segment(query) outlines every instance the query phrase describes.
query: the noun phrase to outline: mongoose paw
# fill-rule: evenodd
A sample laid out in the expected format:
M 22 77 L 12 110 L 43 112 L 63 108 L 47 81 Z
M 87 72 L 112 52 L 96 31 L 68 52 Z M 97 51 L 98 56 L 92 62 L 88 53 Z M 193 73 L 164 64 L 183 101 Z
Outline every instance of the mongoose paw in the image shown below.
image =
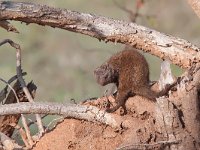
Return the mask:
M 111 113 L 115 112 L 115 110 L 111 108 L 109 108 L 105 110 L 107 113 Z
M 122 116 L 126 114 L 127 114 L 127 113 L 126 109 L 122 107 L 122 108 L 119 109 L 120 111 L 119 112 L 120 115 Z M 117 110 L 116 109 L 114 106 L 113 108 L 109 108 L 105 110 L 107 113 L 112 113 L 116 111 L 117 111 L 118 109 Z

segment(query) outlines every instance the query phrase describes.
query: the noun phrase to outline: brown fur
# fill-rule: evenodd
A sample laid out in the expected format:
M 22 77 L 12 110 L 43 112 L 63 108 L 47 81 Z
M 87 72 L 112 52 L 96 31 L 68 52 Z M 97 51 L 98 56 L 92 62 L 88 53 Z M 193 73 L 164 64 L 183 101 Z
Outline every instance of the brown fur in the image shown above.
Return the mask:
M 111 83 L 115 83 L 118 89 L 116 100 L 117 105 L 115 107 L 107 109 L 106 111 L 108 112 L 112 112 L 116 111 L 121 105 L 125 111 L 125 101 L 131 96 L 138 95 L 143 96 L 149 99 L 154 101 L 157 96 L 157 94 L 150 89 L 149 82 L 149 69 L 148 64 L 146 60 L 143 55 L 141 55 L 138 51 L 134 50 L 124 50 L 114 55 L 107 61 L 99 67 L 95 69 L 94 74 L 98 83 L 103 86 L 108 84 Z

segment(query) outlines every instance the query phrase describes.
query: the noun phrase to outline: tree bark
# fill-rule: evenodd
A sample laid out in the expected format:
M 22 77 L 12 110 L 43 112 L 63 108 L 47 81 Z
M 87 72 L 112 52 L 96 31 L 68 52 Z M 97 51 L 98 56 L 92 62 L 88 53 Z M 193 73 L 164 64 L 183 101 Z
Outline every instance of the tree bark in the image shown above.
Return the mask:
M 0 108 L 0 116 L 4 115 L 23 114 L 31 114 L 29 113 L 38 114 L 47 114 L 58 115 L 62 115 L 68 118 L 70 118 L 83 119 L 88 121 L 97 122 L 97 121 L 111 126 L 114 128 L 120 128 L 122 120 L 123 119 L 119 116 L 116 116 L 112 114 L 105 113 L 104 111 L 92 106 L 81 105 L 71 104 L 65 104 L 67 105 L 56 103 L 51 103 L 45 102 L 47 103 L 37 102 L 33 103 L 25 102 L 27 103 L 22 102 L 22 103 L 11 104 L 3 105 Z
M 66 105 L 51 103 L 31 103 L 11 104 L 0 107 L 0 115 L 26 113 L 42 113 L 66 115 L 66 116 L 91 121 L 97 121 L 115 127 L 129 128 L 133 136 L 125 137 L 131 141 L 132 145 L 128 145 L 134 149 L 156 149 L 191 150 L 196 150 L 200 149 L 200 108 L 199 104 L 200 96 L 200 49 L 194 45 L 187 41 L 179 38 L 164 34 L 154 30 L 136 24 L 95 15 L 76 12 L 64 9 L 58 9 L 42 5 L 28 3 L 10 2 L 0 2 L 0 20 L 14 20 L 29 23 L 35 23 L 41 25 L 46 25 L 63 29 L 91 36 L 100 40 L 129 44 L 133 47 L 143 50 L 157 56 L 162 59 L 169 59 L 172 63 L 184 68 L 189 68 L 187 72 L 184 73 L 182 77 L 177 80 L 177 85 L 168 94 L 168 96 L 158 98 L 156 103 L 152 103 L 144 98 L 142 99 L 137 96 L 129 99 L 126 104 L 128 111 L 132 112 L 132 116 L 126 117 L 106 113 L 103 111 L 93 106 L 70 105 Z M 125 142 L 123 148 L 127 146 Z
M 64 9 L 58 9 L 46 6 L 47 5 L 41 5 L 29 3 L 11 2 L 0 2 L 0 20 L 12 20 L 21 21 L 27 23 L 34 23 L 45 26 L 46 25 L 71 31 L 91 36 L 96 38 L 100 40 L 115 42 L 119 43 L 128 44 L 136 48 L 152 54 L 162 59 L 169 59 L 172 63 L 177 65 L 183 68 L 188 68 L 194 63 L 200 63 L 200 49 L 194 45 L 187 41 L 182 39 L 161 33 L 152 29 L 147 28 L 143 26 L 138 25 L 134 23 L 127 22 L 90 14 L 82 13 L 77 12 Z

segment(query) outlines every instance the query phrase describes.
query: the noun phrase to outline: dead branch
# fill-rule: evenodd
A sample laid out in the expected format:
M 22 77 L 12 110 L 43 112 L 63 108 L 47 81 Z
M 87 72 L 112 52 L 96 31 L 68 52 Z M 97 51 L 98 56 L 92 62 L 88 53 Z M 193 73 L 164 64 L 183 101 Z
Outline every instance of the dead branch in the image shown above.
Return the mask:
M 21 49 L 19 45 L 18 44 L 18 48 L 16 48 L 16 64 L 17 76 L 19 81 L 26 96 L 28 100 L 28 101 L 33 103 L 34 102 L 33 98 L 28 89 L 26 85 L 25 81 L 22 76 L 21 58 Z M 41 118 L 39 114 L 36 114 L 36 118 L 39 131 L 41 137 L 44 132 L 44 127 L 43 127 Z M 32 141 L 29 137 L 29 140 L 32 144 Z M 27 125 L 27 129 L 26 131 L 28 130 L 28 126 Z M 24 123 L 24 124 L 25 125 L 27 123 Z M 24 120 L 25 121 L 25 117 Z
M 0 134 L 0 140 L 3 145 L 4 149 L 6 150 L 21 149 L 22 147 L 17 144 L 11 139 L 3 133 L 1 131 Z
M 80 33 L 94 37 L 100 40 L 115 42 L 126 44 L 128 44 L 136 48 L 152 54 L 162 59 L 169 59 L 172 63 L 177 65 L 183 68 L 188 68 L 194 63 L 200 63 L 200 49 L 194 45 L 187 41 L 182 39 L 161 33 L 152 29 L 147 28 L 136 24 L 118 20 L 116 20 L 100 16 L 72 11 L 64 9 L 58 9 L 42 5 L 27 3 L 14 2 L 8 1 L 10 2 L 0 2 L 0 19 L 7 20 L 12 20 L 21 21 L 27 23 L 35 23 L 41 25 L 47 25 L 55 28 L 55 27 L 67 30 L 74 32 Z
M 124 5 L 122 5 L 115 0 L 113 0 L 113 2 L 118 8 L 127 13 L 131 22 L 135 23 L 138 17 L 142 17 L 149 18 L 154 17 L 150 15 L 144 15 L 140 13 L 139 14 L 139 10 L 141 9 L 141 6 L 143 6 L 145 2 L 143 0 L 139 0 L 135 1 L 136 7 L 135 6 L 134 11 L 130 9 Z
M 16 43 L 9 39 L 7 39 L 3 40 L 1 43 L 0 41 L 0 46 L 4 44 L 8 43 L 13 47 L 16 49 L 16 65 L 17 77 L 19 81 L 26 96 L 29 101 L 30 102 L 34 102 L 33 98 L 30 93 L 22 76 L 21 58 L 21 50 L 20 45 L 16 44 Z M 37 123 L 39 130 L 41 137 L 44 132 L 44 129 L 42 123 L 41 118 L 37 113 L 36 116 Z
M 29 143 L 30 144 L 25 143 L 26 147 L 28 144 L 28 148 L 31 148 L 33 144 L 33 140 L 32 142 L 30 131 L 26 122 L 26 118 L 21 114 L 22 115 L 16 115 L 4 116 L 0 116 L 0 122 L 1 126 L 0 127 L 0 131 L 7 135 L 7 136 L 11 137 L 15 128 L 13 125 L 13 124 L 17 124 L 21 116 L 22 119 L 22 123 L 26 132 Z M 18 102 L 24 102 L 28 101 L 26 97 L 25 97 L 21 87 L 20 88 L 20 83 L 17 81 L 13 86 L 12 88 L 11 85 L 8 84 L 11 89 L 11 90 L 6 99 L 4 104 L 14 103 Z M 27 86 L 30 92 L 33 93 L 35 89 L 35 86 L 31 81 Z M 27 141 L 22 140 L 25 142 Z
M 0 43 L 0 46 L 5 45 L 3 44 L 9 43 L 10 45 L 11 46 L 16 49 L 19 49 L 21 47 L 19 45 L 15 43 L 11 40 L 9 39 L 4 39 L 6 40 L 2 40 Z
M 19 31 L 12 25 L 7 21 L 3 20 L 1 20 L 0 23 L 0 27 L 1 27 L 5 29 L 9 32 L 19 33 Z
M 20 103 L 3 105 L 0 108 L 0 116 L 4 115 L 23 114 L 32 114 L 30 113 L 37 114 L 45 114 L 58 115 L 62 115 L 68 118 L 84 119 L 85 120 L 95 122 L 100 122 L 104 124 L 110 125 L 112 127 L 117 128 L 121 128 L 121 117 L 113 114 L 105 113 L 105 111 L 99 109 L 99 108 L 92 106 L 81 105 L 69 104 L 66 105 L 57 103 L 43 102 L 37 102 L 33 103 L 29 102 L 25 102 Z
M 16 129 L 19 133 L 24 143 L 27 148 L 31 146 L 29 145 L 26 133 L 23 129 L 23 128 L 18 125 L 19 124 L 11 123 L 13 124 L 9 124 Z
M 155 149 L 155 147 L 161 150 L 165 148 L 165 147 L 169 145 L 177 144 L 180 142 L 178 141 L 160 141 L 155 143 L 149 144 L 132 144 L 118 147 L 116 150 L 136 150 L 151 149 Z
M 21 64 L 21 49 L 19 44 L 17 44 L 11 40 L 10 39 L 6 39 L 0 42 L 0 46 L 4 44 L 8 43 L 13 47 L 16 49 L 16 69 L 18 81 L 19 81 L 26 96 L 29 102 L 34 102 L 33 98 L 28 89 L 24 80 L 22 76 L 23 76 Z M 36 113 L 36 118 L 39 131 L 41 137 L 44 132 L 44 129 L 42 123 L 41 117 L 37 114 Z M 23 124 L 26 126 L 25 118 L 24 120 L 23 118 L 24 122 Z M 29 138 L 30 143 L 32 143 L 31 139 Z M 16 98 L 18 99 L 17 96 Z M 29 134 L 28 132 L 27 134 Z
M 7 136 L 11 137 L 14 131 L 14 128 L 9 125 L 14 123 L 17 124 L 20 118 L 20 115 L 13 115 L 11 116 L 1 116 L 0 119 L 0 131 L 7 135 Z M 4 104 L 15 103 L 20 101 L 24 101 L 24 99 L 18 98 L 17 94 L 18 95 L 20 95 L 20 90 L 21 88 L 19 82 L 16 82 L 13 86 L 9 93 L 8 94 L 5 100 Z
M 14 88 L 7 82 L 3 79 L 1 78 L 0 77 L 0 81 L 4 82 L 11 90 L 13 92 L 14 96 L 19 104 L 19 102 L 20 102 L 18 97 L 17 96 L 17 95 Z M 14 87 L 17 88 L 17 84 L 15 84 Z M 15 85 L 16 85 L 16 86 L 15 87 Z
M 12 91 L 12 86 L 11 88 L 10 84 L 17 79 L 17 75 L 16 75 L 12 77 L 7 81 L 5 80 L 0 77 L 0 81 L 1 81 L 7 85 L 0 91 L 0 102 L 4 100 L 5 99 L 8 92 L 8 88 L 9 86 Z M 26 72 L 23 72 L 22 75 L 23 76 L 27 74 Z
M 9 132 L 10 137 L 13 133 L 13 128 L 11 127 L 10 129 L 11 124 L 10 126 L 10 122 L 17 123 L 20 117 L 18 116 L 20 115 L 14 115 L 16 116 L 12 116 L 6 120 L 6 123 L 5 122 L 6 117 L 0 117 L 1 120 L 3 120 L 2 125 L 5 124 L 6 128 L 5 126 L 4 129 L 5 127 L 4 132 L 7 132 L 7 135 Z M 32 142 L 30 131 L 27 125 L 26 120 L 23 114 L 21 114 L 22 122 L 23 125 L 25 129 L 27 137 L 29 141 L 30 145 L 25 142 L 25 146 L 26 144 L 28 148 L 32 148 L 31 147 L 33 144 L 33 140 Z M 20 101 L 15 90 L 19 84 L 16 84 L 19 82 L 16 82 L 15 86 L 14 84 L 15 89 L 9 84 L 8 84 L 5 80 L 1 79 L 0 80 L 7 84 L 8 87 L 9 85 L 9 87 L 14 94 L 14 96 L 19 104 Z M 6 102 L 10 101 L 10 99 L 6 100 L 8 101 L 4 101 Z M 13 97 L 10 98 L 13 99 Z M 6 124 L 8 123 L 9 121 L 9 124 Z M 1 129 L 2 131 L 2 128 Z
M 198 0 L 187 0 L 189 5 L 190 5 L 198 17 L 200 18 L 200 1 Z
M 32 139 L 30 130 L 27 124 L 27 122 L 25 117 L 22 113 L 21 116 L 22 123 L 24 127 L 28 141 L 29 145 L 28 144 L 28 148 L 31 148 L 33 145 L 34 144 L 33 139 Z

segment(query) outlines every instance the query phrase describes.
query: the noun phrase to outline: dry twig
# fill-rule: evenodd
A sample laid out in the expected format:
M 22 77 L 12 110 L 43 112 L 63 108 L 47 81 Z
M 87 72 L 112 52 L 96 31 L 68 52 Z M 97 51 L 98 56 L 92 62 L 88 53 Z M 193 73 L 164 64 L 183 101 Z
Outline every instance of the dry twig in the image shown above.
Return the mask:
M 28 102 L 34 102 L 34 101 L 29 91 L 28 90 L 28 89 L 24 80 L 23 79 L 22 75 L 21 62 L 21 49 L 19 45 L 15 43 L 11 40 L 9 39 L 5 39 L 7 40 L 2 40 L 4 41 L 0 42 L 0 46 L 4 44 L 8 43 L 13 47 L 16 49 L 16 66 L 17 76 L 20 83 L 26 96 L 28 97 L 26 98 L 30 101 Z M 37 124 L 38 126 L 40 135 L 41 137 L 44 132 L 44 129 L 42 123 L 41 117 L 37 114 L 36 115 Z
M 4 99 L 5 99 L 8 92 L 8 86 L 13 92 L 12 86 L 10 84 L 17 79 L 17 75 L 16 75 L 12 77 L 7 81 L 1 78 L 0 77 L 0 81 L 1 81 L 6 84 L 6 87 L 1 90 L 0 93 L 0 103 L 2 100 L 2 104 Z M 22 74 L 23 76 L 27 74 L 28 73 L 24 72 Z
M 19 133 L 26 147 L 29 148 L 30 146 L 30 145 L 27 138 L 27 133 L 23 130 L 22 126 L 21 128 L 18 124 L 9 124 L 16 129 Z
M 27 143 L 23 137 L 22 138 L 24 142 L 27 147 L 27 148 L 31 148 L 33 145 L 34 144 L 32 139 L 31 136 L 30 131 L 27 124 L 26 119 L 23 114 L 21 114 L 22 122 L 23 125 L 26 132 L 26 135 L 28 139 L 29 143 L 27 145 Z M 15 91 L 10 84 L 1 78 L 0 79 L 0 80 L 7 84 L 14 94 L 15 97 L 17 101 L 18 104 L 20 101 Z
M 1 27 L 5 29 L 9 32 L 10 32 L 10 31 L 15 33 L 19 33 L 19 31 L 12 25 L 7 21 L 5 20 L 0 20 L 0 27 Z
M 34 144 L 33 140 L 32 139 L 30 131 L 28 126 L 27 123 L 26 119 L 22 113 L 21 115 L 22 123 L 26 132 L 27 140 L 28 138 L 28 144 L 29 144 L 27 148 L 31 148 Z
M 1 143 L 2 143 L 5 150 L 6 150 L 21 149 L 22 147 L 15 143 L 14 143 L 12 139 L 11 139 L 3 133 L 1 131 L 0 133 L 0 137 Z
M 133 144 L 122 146 L 117 148 L 116 150 L 136 150 L 151 149 L 155 149 L 155 147 L 159 147 L 159 149 L 162 149 L 167 146 L 175 144 L 177 144 L 181 141 L 160 141 L 155 143 L 149 144 Z
M 4 105 L 0 107 L 0 115 L 4 115 L 21 114 L 31 114 L 29 113 L 36 114 L 45 114 L 58 115 L 62 115 L 65 117 L 71 118 L 82 119 L 89 121 L 96 122 L 100 122 L 104 124 L 110 125 L 112 127 L 117 128 L 121 128 L 122 126 L 121 124 L 122 120 L 121 116 L 116 116 L 113 114 L 105 113 L 105 111 L 99 109 L 99 108 L 92 106 L 81 105 L 71 104 L 66 105 L 57 103 L 43 102 L 37 102 L 33 103 L 29 102 L 20 102 L 22 103 L 10 104 Z
M 145 3 L 140 1 L 142 0 L 139 0 L 135 2 L 136 4 L 135 11 L 132 10 L 128 8 L 124 5 L 122 5 L 115 0 L 113 0 L 114 4 L 123 11 L 126 12 L 129 16 L 131 22 L 135 23 L 137 18 L 140 17 L 144 17 L 148 18 L 153 17 L 148 15 L 143 15 L 139 13 L 140 7 L 141 9 L 141 4 L 140 5 L 137 3 L 142 3 L 142 4 Z

